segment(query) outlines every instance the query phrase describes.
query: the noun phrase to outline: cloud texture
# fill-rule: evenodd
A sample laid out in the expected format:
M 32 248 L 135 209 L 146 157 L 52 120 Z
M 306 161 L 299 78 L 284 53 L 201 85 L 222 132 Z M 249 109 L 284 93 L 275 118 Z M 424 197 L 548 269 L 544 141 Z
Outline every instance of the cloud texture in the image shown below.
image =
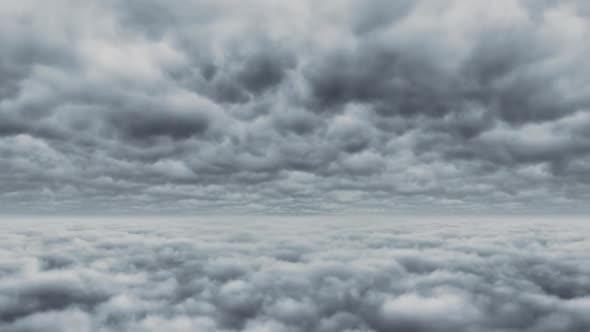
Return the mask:
M 498 209 L 516 211 L 585 211 L 590 194 L 590 76 L 589 67 L 590 9 L 585 0 L 543 1 L 516 0 L 358 1 L 185 0 L 177 1 L 43 1 L 27 0 L 0 4 L 0 200 L 3 212 L 90 212 L 223 211 L 272 213 L 354 211 L 481 211 Z
M 271 331 L 275 332 L 320 331 L 367 331 L 572 332 L 586 332 L 590 327 L 590 244 L 587 240 L 590 226 L 585 220 L 559 219 L 447 219 L 373 220 L 313 218 L 305 219 L 223 219 L 177 220 L 155 218 L 139 220 L 3 220 L 0 235 L 0 331 L 9 332 L 219 331 Z

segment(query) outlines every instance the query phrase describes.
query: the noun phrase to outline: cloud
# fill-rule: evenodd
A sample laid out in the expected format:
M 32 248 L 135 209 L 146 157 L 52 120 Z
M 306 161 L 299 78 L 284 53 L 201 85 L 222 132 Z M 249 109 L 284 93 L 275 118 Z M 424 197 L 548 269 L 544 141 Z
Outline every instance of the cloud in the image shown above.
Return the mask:
M 361 4 L 348 0 L 281 2 L 257 0 L 245 4 L 230 0 L 165 2 L 159 1 L 91 1 L 81 5 L 59 0 L 50 7 L 33 0 L 0 5 L 0 167 L 10 173 L 0 175 L 2 212 L 61 213 L 102 213 L 106 209 L 123 213 L 218 211 L 220 207 L 233 213 L 304 213 L 346 211 L 437 211 L 458 212 L 508 210 L 515 212 L 587 211 L 589 140 L 588 134 L 590 98 L 587 67 L 588 7 L 583 1 L 542 2 L 521 0 L 483 1 L 368 1 Z M 34 141 L 60 158 L 49 166 L 43 156 L 13 147 L 14 141 Z M 545 177 L 527 177 L 520 170 L 545 168 Z M 363 200 L 343 203 L 339 198 L 355 190 Z M 299 171 L 314 179 L 313 185 L 289 176 Z M 163 171 L 161 165 L 172 163 L 177 166 Z M 288 191 L 283 182 L 289 177 L 291 182 Z
M 359 223 L 357 218 L 239 218 L 235 217 L 192 220 L 151 218 L 118 220 L 94 219 L 4 220 L 0 249 L 0 330 L 5 331 L 193 331 L 391 331 L 586 331 L 590 326 L 587 312 L 590 302 L 590 285 L 586 235 L 589 226 L 581 219 L 435 219 L 390 220 L 382 218 Z

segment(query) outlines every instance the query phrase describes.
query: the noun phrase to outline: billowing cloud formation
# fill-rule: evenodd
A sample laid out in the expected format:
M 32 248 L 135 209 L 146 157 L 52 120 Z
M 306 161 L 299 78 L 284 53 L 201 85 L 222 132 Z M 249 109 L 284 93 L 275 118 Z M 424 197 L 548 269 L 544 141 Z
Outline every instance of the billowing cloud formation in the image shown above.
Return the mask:
M 64 331 L 271 331 L 275 332 L 320 331 L 397 331 L 560 332 L 587 331 L 590 327 L 590 244 L 587 240 L 590 225 L 583 220 L 465 219 L 378 220 L 330 219 L 216 219 L 198 220 L 65 220 L 4 221 L 0 235 L 0 330 L 7 332 Z
M 333 211 L 337 210 L 410 212 L 418 210 L 587 211 L 586 203 L 590 196 L 590 134 L 589 9 L 586 1 L 477 0 L 405 1 L 273 1 L 269 0 L 97 1 L 23 1 L 0 4 L 0 199 L 3 211 L 56 212 L 138 212 L 223 211 L 276 213 Z

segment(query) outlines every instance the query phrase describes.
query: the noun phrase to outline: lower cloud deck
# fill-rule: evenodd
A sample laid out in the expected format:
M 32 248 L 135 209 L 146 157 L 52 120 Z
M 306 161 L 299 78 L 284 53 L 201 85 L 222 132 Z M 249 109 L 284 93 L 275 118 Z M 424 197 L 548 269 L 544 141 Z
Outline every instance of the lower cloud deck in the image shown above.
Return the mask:
M 0 222 L 0 330 L 5 332 L 28 331 L 394 331 L 588 331 L 590 327 L 590 222 L 557 217 L 537 220 L 513 218 L 490 218 L 486 220 L 419 218 L 390 220 L 383 218 L 370 221 L 365 218 L 235 218 L 178 219 L 165 218 L 131 219 L 4 220 Z

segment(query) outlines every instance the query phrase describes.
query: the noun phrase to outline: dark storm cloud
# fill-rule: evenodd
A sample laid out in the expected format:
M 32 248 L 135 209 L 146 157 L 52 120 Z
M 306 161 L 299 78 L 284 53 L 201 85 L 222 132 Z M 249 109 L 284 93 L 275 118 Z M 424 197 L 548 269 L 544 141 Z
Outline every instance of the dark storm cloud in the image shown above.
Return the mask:
M 587 331 L 590 325 L 587 313 L 590 305 L 590 288 L 587 233 L 589 229 L 583 220 L 560 219 L 522 220 L 515 219 L 473 220 L 424 219 L 365 221 L 361 226 L 356 219 L 283 219 L 233 220 L 218 218 L 206 220 L 83 220 L 3 221 L 0 245 L 0 330 L 5 331 L 278 331 L 515 331 Z
M 230 211 L 287 213 L 347 210 L 412 212 L 420 210 L 463 211 L 507 209 L 515 211 L 561 210 L 582 211 L 590 192 L 586 179 L 590 156 L 588 71 L 586 67 L 589 7 L 580 1 L 425 1 L 328 1 L 320 3 L 256 0 L 243 3 L 232 1 L 181 1 L 171 4 L 158 1 L 57 2 L 50 8 L 33 0 L 0 5 L 0 168 L 10 171 L 1 175 L 0 199 L 5 213 L 26 209 L 33 212 L 152 211 Z
M 199 113 L 175 114 L 172 112 L 151 111 L 147 109 L 127 113 L 119 112 L 113 113 L 112 125 L 122 131 L 126 135 L 138 139 L 146 139 L 156 136 L 168 136 L 177 139 L 187 138 L 193 135 L 197 135 L 206 131 L 208 125 L 207 120 L 202 117 Z

